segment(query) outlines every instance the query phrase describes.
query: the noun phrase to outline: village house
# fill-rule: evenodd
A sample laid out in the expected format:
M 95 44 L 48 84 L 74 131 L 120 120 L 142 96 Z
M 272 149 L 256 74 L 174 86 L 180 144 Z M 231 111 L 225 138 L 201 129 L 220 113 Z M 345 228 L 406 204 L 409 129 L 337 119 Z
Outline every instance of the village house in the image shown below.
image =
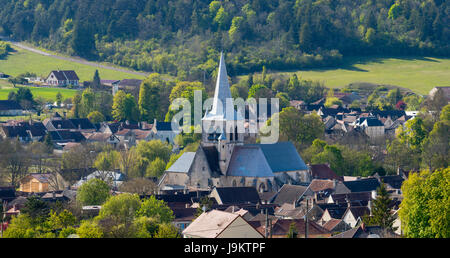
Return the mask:
M 370 211 L 369 207 L 363 206 L 359 206 L 354 207 L 348 207 L 342 218 L 343 221 L 348 225 L 353 228 L 357 225 L 359 221 L 362 221 L 362 217 L 365 216 L 371 215 L 371 211 Z
M 23 113 L 23 109 L 21 105 L 16 101 L 10 100 L 0 100 L 0 116 L 21 116 Z
M 263 234 L 259 232 L 245 220 L 240 215 L 222 211 L 213 210 L 208 212 L 205 212 L 192 222 L 182 233 L 184 238 L 264 238 Z
M 172 125 L 171 122 L 159 122 L 155 119 L 151 130 L 152 134 L 149 136 L 151 140 L 155 139 L 160 140 L 163 142 L 167 142 L 168 143 L 173 144 L 175 138 L 180 132 L 172 129 Z
M 32 142 L 41 141 L 47 135 L 47 131 L 44 125 L 40 122 L 35 122 L 30 120 L 29 122 L 20 122 L 14 121 L 6 123 L 0 126 L 0 136 L 3 138 L 18 139 L 22 142 Z
M 19 188 L 21 192 L 36 193 L 46 192 L 53 191 L 64 190 L 68 185 L 59 173 L 45 173 L 41 174 L 37 173 L 33 173 L 28 175 L 20 181 L 20 188 Z
M 70 85 L 75 86 L 79 86 L 79 78 L 75 71 L 71 70 L 67 70 L 63 71 L 59 70 L 55 70 L 50 72 L 50 73 L 45 80 L 46 84 L 53 86 L 59 86 L 61 87 Z

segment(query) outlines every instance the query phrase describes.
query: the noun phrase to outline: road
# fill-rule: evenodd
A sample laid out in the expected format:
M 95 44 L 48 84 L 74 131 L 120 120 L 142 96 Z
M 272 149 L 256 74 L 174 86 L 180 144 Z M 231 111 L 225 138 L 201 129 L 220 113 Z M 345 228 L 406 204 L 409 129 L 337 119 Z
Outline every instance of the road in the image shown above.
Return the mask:
M 23 44 L 2 36 L 0 36 L 0 40 L 2 40 L 7 42 L 14 46 L 42 55 L 50 57 L 67 61 L 74 62 L 99 68 L 107 69 L 117 71 L 148 77 L 151 73 L 148 73 L 133 71 L 116 67 L 106 65 L 88 61 L 84 59 L 77 57 L 65 57 L 52 54 L 48 53 L 32 47 Z

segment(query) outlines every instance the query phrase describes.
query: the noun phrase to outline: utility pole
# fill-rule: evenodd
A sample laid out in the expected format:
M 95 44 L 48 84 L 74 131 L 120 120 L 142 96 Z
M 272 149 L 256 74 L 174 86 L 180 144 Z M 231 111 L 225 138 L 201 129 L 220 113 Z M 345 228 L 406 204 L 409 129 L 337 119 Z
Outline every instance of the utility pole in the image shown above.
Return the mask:
M 307 197 L 306 202 L 306 206 L 305 221 L 305 238 L 308 238 L 308 216 L 309 204 L 309 200 Z
M 265 231 L 265 238 L 268 238 L 269 234 L 269 229 L 268 231 L 269 225 L 268 214 L 268 210 L 266 207 L 266 216 Z
M 6 202 L 4 202 L 6 201 L 2 202 L 2 218 L 0 227 L 1 229 L 1 238 L 3 238 L 3 232 L 4 222 L 6 211 Z

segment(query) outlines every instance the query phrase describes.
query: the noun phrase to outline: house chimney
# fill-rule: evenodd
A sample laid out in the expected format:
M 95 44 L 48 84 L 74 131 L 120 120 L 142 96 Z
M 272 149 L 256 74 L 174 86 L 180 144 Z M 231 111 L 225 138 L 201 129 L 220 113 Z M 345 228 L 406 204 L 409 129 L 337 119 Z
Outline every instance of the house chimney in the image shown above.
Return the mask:
M 351 202 L 349 198 L 347 196 L 345 199 L 347 203 L 347 207 L 350 208 L 351 206 Z
M 370 199 L 368 202 L 368 207 L 370 212 L 369 215 L 372 216 L 372 202 Z
M 56 195 L 54 190 L 52 193 L 52 198 L 55 199 L 56 199 Z

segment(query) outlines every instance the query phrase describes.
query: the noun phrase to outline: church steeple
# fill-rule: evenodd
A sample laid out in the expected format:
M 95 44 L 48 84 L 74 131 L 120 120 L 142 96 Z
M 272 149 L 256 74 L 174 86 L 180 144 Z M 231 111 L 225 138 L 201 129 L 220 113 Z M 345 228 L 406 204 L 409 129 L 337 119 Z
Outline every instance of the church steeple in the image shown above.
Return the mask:
M 227 117 L 226 110 L 226 103 L 227 99 L 232 98 L 229 84 L 225 61 L 223 52 L 221 52 L 220 62 L 219 67 L 216 84 L 214 98 L 213 102 L 213 106 L 211 110 L 207 116 L 212 116 L 216 118 L 221 118 L 225 120 L 234 120 L 234 117 Z M 233 115 L 235 114 L 230 114 Z

